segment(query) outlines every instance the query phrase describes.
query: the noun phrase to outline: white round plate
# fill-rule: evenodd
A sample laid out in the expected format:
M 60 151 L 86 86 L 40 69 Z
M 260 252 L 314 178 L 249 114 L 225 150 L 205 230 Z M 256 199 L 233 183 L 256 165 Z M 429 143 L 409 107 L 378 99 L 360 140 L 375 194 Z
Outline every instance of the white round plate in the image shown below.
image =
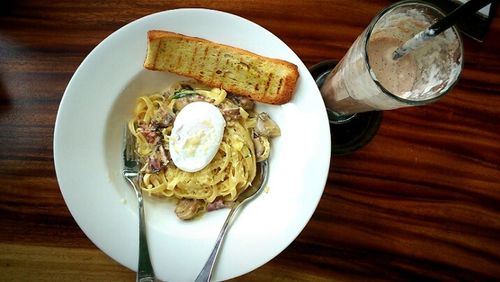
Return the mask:
M 137 270 L 138 248 L 138 219 L 137 204 L 132 188 L 128 186 L 121 175 L 123 142 L 122 137 L 127 120 L 131 118 L 133 108 L 137 97 L 159 91 L 173 82 L 187 79 L 170 73 L 148 71 L 143 68 L 147 42 L 147 31 L 155 29 L 172 31 L 246 49 L 265 56 L 287 60 L 298 65 L 300 76 L 292 102 L 279 106 L 258 104 L 258 110 L 268 112 L 281 128 L 282 136 L 272 140 L 268 190 L 241 210 L 226 237 L 213 276 L 214 280 L 225 280 L 247 273 L 266 263 L 280 253 L 297 237 L 312 215 L 322 194 L 328 174 L 330 155 L 330 137 L 326 111 L 316 84 L 305 66 L 294 52 L 273 34 L 256 24 L 235 15 L 207 9 L 177 9 L 153 14 L 137 20 L 119 29 L 99 44 L 83 61 L 68 84 L 60 105 L 55 126 L 54 157 L 58 182 L 65 201 L 76 222 L 95 245 L 118 262 L 133 270 Z M 173 203 L 146 197 L 145 207 L 148 238 L 153 265 L 158 279 L 172 281 L 193 281 L 208 257 L 224 220 L 228 213 L 227 209 L 211 212 L 198 219 L 186 222 L 175 218 Z

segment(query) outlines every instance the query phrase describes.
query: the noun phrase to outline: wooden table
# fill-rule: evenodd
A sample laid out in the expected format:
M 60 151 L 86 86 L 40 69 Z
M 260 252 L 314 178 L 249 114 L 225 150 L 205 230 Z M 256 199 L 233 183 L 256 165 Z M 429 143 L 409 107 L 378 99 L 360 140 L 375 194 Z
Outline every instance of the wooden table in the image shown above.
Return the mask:
M 500 17 L 495 17 L 483 44 L 465 37 L 465 64 L 461 79 L 451 93 L 435 104 L 385 112 L 379 132 L 369 145 L 351 155 L 332 157 L 327 185 L 316 212 L 296 240 L 278 256 L 260 268 L 234 280 L 240 281 L 423 280 L 482 280 L 500 278 Z M 301 1 L 190 1 L 28 1 L 2 1 L 0 11 L 0 281 L 133 281 L 135 274 L 111 259 L 93 245 L 73 220 L 60 193 L 53 164 L 53 135 L 57 109 L 68 81 L 87 54 L 104 38 L 125 24 L 151 13 L 182 7 L 203 7 L 230 12 L 251 20 L 271 31 L 289 45 L 309 67 L 325 59 L 340 59 L 377 12 L 392 2 L 388 1 Z

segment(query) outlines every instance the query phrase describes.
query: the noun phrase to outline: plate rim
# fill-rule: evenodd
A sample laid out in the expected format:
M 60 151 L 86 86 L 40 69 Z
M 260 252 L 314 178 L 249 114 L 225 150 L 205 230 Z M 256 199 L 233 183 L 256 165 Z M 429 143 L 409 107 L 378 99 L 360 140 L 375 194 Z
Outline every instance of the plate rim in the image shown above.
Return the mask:
M 64 110 L 63 108 L 68 99 L 70 91 L 72 88 L 72 83 L 75 83 L 77 77 L 82 70 L 82 66 L 87 65 L 90 59 L 97 50 L 106 42 L 110 40 L 120 31 L 128 27 L 154 17 L 158 17 L 173 12 L 191 12 L 189 11 L 215 13 L 235 18 L 245 21 L 246 23 L 259 28 L 273 36 L 283 45 L 291 51 L 298 59 L 301 65 L 299 69 L 307 69 L 295 52 L 278 37 L 268 30 L 256 23 L 237 15 L 222 11 L 203 8 L 181 8 L 179 9 L 173 9 L 150 14 L 137 19 L 116 30 L 101 41 L 92 50 L 84 59 L 75 71 L 67 85 L 64 92 L 57 111 L 57 116 L 55 122 L 53 144 L 53 153 L 55 170 L 58 184 L 67 207 L 75 221 L 88 238 L 101 250 L 119 263 L 131 269 L 131 267 L 121 262 L 119 258 L 116 258 L 104 250 L 99 242 L 96 242 L 92 235 L 89 235 L 78 219 L 81 215 L 75 214 L 75 212 L 71 207 L 68 192 L 61 183 L 62 175 L 61 165 L 62 165 L 60 146 L 62 130 L 61 127 L 63 122 L 60 118 Z M 323 180 L 322 187 L 320 194 L 317 198 L 313 208 L 307 216 L 307 220 L 303 221 L 301 227 L 296 230 L 296 234 L 292 235 L 293 238 L 277 253 L 266 260 L 256 267 L 251 267 L 250 271 L 266 263 L 275 257 L 289 246 L 297 237 L 307 224 L 314 213 L 321 198 L 328 175 L 330 160 L 330 151 L 331 147 L 328 142 L 327 151 L 322 152 L 328 156 L 326 165 L 323 160 L 323 169 L 321 173 Z M 309 72 L 300 72 L 301 79 L 313 80 Z M 322 121 L 327 125 L 326 109 Z M 224 279 L 229 279 L 247 273 L 247 271 L 232 277 L 224 277 Z M 329 137 L 329 127 L 327 126 L 327 134 Z M 320 95 L 318 89 L 316 95 Z M 330 142 L 330 138 L 326 141 Z

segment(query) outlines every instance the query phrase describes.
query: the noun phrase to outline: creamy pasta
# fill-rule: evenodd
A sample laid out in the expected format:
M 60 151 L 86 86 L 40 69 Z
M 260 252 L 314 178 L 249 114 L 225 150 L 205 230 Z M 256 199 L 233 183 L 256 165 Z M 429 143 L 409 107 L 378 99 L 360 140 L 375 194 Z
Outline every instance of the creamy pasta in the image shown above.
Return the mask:
M 136 139 L 136 150 L 143 165 L 141 169 L 140 184 L 143 191 L 149 195 L 174 199 L 177 201 L 176 214 L 180 219 L 189 219 L 204 212 L 228 206 L 235 201 L 240 193 L 250 186 L 256 174 L 256 162 L 266 159 L 269 155 L 270 145 L 268 138 L 280 136 L 279 127 L 264 113 L 256 114 L 253 102 L 246 98 L 235 96 L 219 88 L 211 89 L 193 82 L 176 83 L 161 93 L 156 93 L 138 98 L 133 117 L 128 124 L 129 129 Z M 207 166 L 196 172 L 190 172 L 184 171 L 175 166 L 170 156 L 169 140 L 176 116 L 186 105 L 196 101 L 204 101 L 213 104 L 220 110 L 225 120 L 226 124 L 220 145 L 214 157 Z

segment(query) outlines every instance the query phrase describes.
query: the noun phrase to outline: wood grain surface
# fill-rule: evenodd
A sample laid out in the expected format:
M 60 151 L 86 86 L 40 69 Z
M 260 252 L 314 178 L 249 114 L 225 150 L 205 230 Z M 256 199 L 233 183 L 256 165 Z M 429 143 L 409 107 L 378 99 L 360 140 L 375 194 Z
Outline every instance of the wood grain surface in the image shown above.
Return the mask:
M 474 280 L 500 280 L 500 20 L 497 15 L 483 44 L 464 37 L 465 63 L 461 79 L 451 93 L 432 105 L 384 112 L 381 129 L 370 144 L 351 155 L 332 157 L 327 184 L 323 196 L 313 217 L 295 241 L 272 261 L 233 281 L 281 281 Z M 233 13 L 255 22 L 277 35 L 309 66 L 326 59 L 340 59 L 376 13 L 392 1 L 304 1 L 300 0 L 278 1 L 47 1 L 1 1 L 0 11 L 0 281 L 134 281 L 135 274 L 111 259 L 93 245 L 80 229 L 67 209 L 58 186 L 53 161 L 53 135 L 57 109 L 67 84 L 80 63 L 97 44 L 117 29 L 132 21 L 151 13 L 182 7 L 204 7 Z

